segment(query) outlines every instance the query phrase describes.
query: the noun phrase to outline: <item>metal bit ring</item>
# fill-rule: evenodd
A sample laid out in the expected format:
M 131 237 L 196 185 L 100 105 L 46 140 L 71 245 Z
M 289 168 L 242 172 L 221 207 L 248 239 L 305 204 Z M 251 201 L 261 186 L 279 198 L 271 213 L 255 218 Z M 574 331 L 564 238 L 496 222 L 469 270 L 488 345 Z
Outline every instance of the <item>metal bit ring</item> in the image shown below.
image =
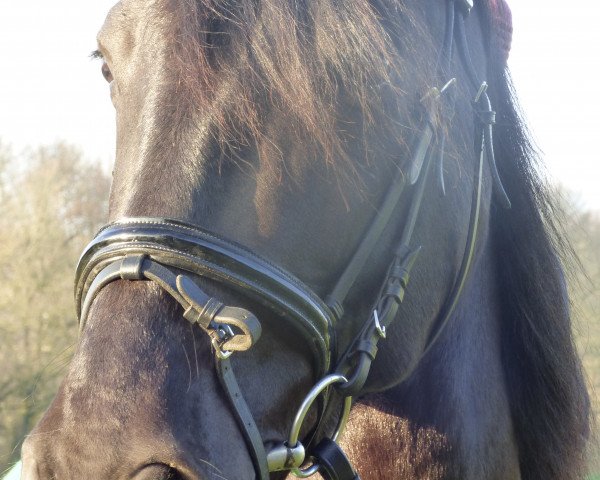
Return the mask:
M 347 379 L 343 375 L 337 374 L 330 374 L 321 379 L 309 392 L 302 403 L 296 415 L 289 435 L 287 444 L 293 448 L 298 444 L 298 439 L 301 427 L 310 408 L 319 395 L 329 386 L 336 383 L 346 383 Z M 291 469 L 291 473 L 298 478 L 307 478 L 317 473 L 320 467 L 319 463 L 315 463 L 303 469 L 299 467 Z M 344 406 L 346 407 L 346 402 Z

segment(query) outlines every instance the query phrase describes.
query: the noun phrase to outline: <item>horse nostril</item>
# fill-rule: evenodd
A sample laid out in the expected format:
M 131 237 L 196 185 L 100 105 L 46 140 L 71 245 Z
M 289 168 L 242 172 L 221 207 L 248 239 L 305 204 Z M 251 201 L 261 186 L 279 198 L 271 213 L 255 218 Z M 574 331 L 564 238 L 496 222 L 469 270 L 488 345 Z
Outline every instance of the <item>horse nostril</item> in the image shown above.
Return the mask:
M 188 480 L 188 478 L 183 476 L 175 469 L 163 464 L 153 464 L 143 467 L 133 478 L 133 480 Z
M 186 480 L 174 469 L 170 468 L 167 472 L 165 476 L 160 478 L 160 480 Z
M 156 480 L 185 480 L 175 469 L 169 468 L 165 475 L 161 477 L 159 477 L 161 478 Z

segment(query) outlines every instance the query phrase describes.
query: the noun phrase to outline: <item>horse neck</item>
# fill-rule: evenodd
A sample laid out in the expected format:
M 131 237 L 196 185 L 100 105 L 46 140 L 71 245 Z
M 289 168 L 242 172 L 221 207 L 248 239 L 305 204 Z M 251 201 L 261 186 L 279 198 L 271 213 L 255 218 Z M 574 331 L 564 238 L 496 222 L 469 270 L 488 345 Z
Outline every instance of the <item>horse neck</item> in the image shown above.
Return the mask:
M 372 478 L 421 478 L 423 468 L 436 468 L 454 478 L 474 479 L 479 478 L 520 478 L 519 461 L 501 353 L 501 314 L 494 255 L 490 242 L 484 237 L 483 247 L 453 316 L 437 342 L 404 382 L 381 393 L 371 393 L 362 398 L 350 422 L 347 438 L 352 438 L 352 444 L 345 445 L 359 469 L 364 459 L 356 445 L 364 445 L 375 438 L 389 437 L 395 449 L 378 449 L 378 462 L 368 462 L 378 467 Z M 383 349 L 372 374 L 383 378 L 395 367 L 394 352 Z M 432 469 L 431 478 L 438 478 Z M 389 424 L 390 428 L 381 428 Z

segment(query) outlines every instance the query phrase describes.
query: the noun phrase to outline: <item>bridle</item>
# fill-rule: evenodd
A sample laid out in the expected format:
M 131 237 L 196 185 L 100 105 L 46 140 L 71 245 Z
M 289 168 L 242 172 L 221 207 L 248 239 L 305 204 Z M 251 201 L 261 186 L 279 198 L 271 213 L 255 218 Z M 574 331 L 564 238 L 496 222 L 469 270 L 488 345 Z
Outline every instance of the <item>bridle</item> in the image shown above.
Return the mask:
M 437 161 L 439 185 L 442 190 L 445 134 L 439 123 L 451 121 L 456 80 L 452 77 L 443 87 L 430 89 L 422 100 L 424 120 L 410 157 L 408 175 L 399 170 L 388 190 L 377 214 L 338 281 L 324 301 L 294 276 L 241 246 L 221 238 L 196 226 L 174 220 L 158 218 L 129 218 L 104 226 L 83 252 L 76 271 L 75 294 L 81 330 L 85 326 L 92 303 L 104 286 L 115 280 L 153 281 L 182 306 L 184 318 L 204 331 L 211 338 L 218 378 L 230 402 L 253 461 L 257 479 L 268 480 L 270 472 L 289 470 L 302 479 L 319 471 L 328 480 L 359 479 L 337 442 L 349 414 L 353 396 L 361 392 L 377 353 L 377 346 L 396 317 L 410 279 L 411 270 L 419 255 L 420 247 L 410 244 L 430 172 Z M 233 352 L 249 350 L 261 336 L 260 321 L 248 310 L 226 305 L 205 293 L 193 280 L 201 277 L 227 286 L 271 310 L 300 336 L 313 356 L 315 377 L 320 379 L 306 396 L 296 416 L 287 439 L 266 452 L 261 436 L 235 377 L 230 359 Z M 473 259 L 479 222 L 484 159 L 488 161 L 499 202 L 506 207 L 511 207 L 495 166 L 492 131 L 495 116 L 486 92 L 487 83 L 479 81 L 471 60 L 463 22 L 473 5 L 472 0 L 447 0 L 445 36 L 438 63 L 440 78 L 448 78 L 455 41 L 470 82 L 477 93 L 473 102 L 479 139 L 466 246 L 456 279 L 422 355 L 427 353 L 447 324 L 461 295 Z M 334 327 L 344 319 L 344 302 L 394 214 L 407 187 L 412 190 L 408 215 L 372 313 L 349 346 L 338 355 Z M 333 385 L 344 401 L 337 429 L 331 436 L 320 432 Z M 307 451 L 299 438 L 303 421 L 316 399 L 321 399 L 317 424 L 311 436 L 321 439 Z

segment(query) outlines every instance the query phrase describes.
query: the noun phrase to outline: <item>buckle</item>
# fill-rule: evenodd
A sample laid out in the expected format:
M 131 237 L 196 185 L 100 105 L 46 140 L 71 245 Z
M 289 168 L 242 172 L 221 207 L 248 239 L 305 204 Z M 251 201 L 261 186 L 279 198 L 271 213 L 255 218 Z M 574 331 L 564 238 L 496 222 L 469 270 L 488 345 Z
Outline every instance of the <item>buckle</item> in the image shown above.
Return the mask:
M 375 328 L 377 332 L 381 339 L 385 339 L 386 337 L 386 328 L 380 324 L 380 322 L 377 310 L 375 309 L 373 313 Z
M 474 1 L 472 0 L 459 0 L 460 5 L 467 14 L 470 13 L 470 12 L 474 5 Z
M 216 356 L 221 360 L 229 358 L 234 352 L 230 350 L 224 350 L 223 345 L 229 340 L 235 336 L 235 334 L 232 329 L 229 325 L 220 325 L 215 325 L 214 331 L 214 335 L 211 335 L 211 343 L 215 351 Z

